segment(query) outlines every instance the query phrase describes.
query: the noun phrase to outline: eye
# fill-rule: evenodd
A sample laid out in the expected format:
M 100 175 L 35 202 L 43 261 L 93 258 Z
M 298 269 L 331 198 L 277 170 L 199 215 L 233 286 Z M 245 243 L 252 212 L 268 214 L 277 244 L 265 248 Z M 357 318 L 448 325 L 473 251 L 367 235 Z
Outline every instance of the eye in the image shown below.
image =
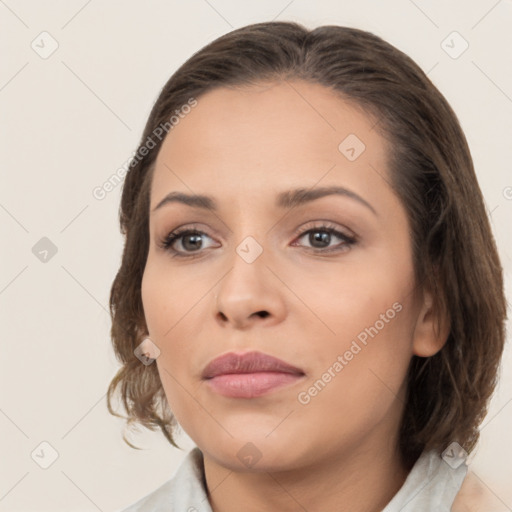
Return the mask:
M 161 247 L 179 257 L 193 256 L 193 253 L 198 253 L 204 248 L 204 239 L 205 237 L 211 240 L 211 238 L 205 233 L 196 229 L 190 228 L 181 228 L 169 233 L 160 244 Z M 176 246 L 182 246 L 178 250 Z
M 297 234 L 299 239 L 304 238 L 308 235 L 306 239 L 310 245 L 305 247 L 316 253 L 326 254 L 327 253 L 345 251 L 357 242 L 357 238 L 353 235 L 340 231 L 336 226 L 326 223 L 309 228 L 300 230 Z M 205 239 L 212 240 L 206 233 L 193 227 L 180 228 L 170 233 L 160 242 L 159 246 L 171 253 L 173 257 L 193 257 L 202 253 L 202 249 L 208 248 L 216 245 L 212 242 L 209 246 L 205 246 Z M 301 245 L 294 242 L 292 246 Z M 333 245 L 331 244 L 337 240 L 337 244 Z
M 342 251 L 347 250 L 357 242 L 356 237 L 340 231 L 334 226 L 330 224 L 322 224 L 299 232 L 299 239 L 304 238 L 308 235 L 306 239 L 309 244 L 309 248 L 315 252 L 326 253 Z M 340 241 L 332 247 L 331 242 L 336 241 L 337 238 Z M 295 243 L 291 245 L 296 245 Z

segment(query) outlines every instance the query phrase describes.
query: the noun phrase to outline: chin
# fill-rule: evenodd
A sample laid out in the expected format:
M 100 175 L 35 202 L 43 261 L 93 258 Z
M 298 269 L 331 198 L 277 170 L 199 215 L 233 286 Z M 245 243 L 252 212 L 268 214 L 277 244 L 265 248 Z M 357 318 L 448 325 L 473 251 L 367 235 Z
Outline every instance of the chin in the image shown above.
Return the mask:
M 301 437 L 290 433 L 289 429 L 282 431 L 280 436 L 277 430 L 266 436 L 273 429 L 264 428 L 255 423 L 252 428 L 235 430 L 227 428 L 233 437 L 223 431 L 222 436 L 216 431 L 216 435 L 196 436 L 195 442 L 200 449 L 219 464 L 233 471 L 247 471 L 251 472 L 270 471 L 283 471 L 295 468 L 301 459 L 307 458 L 307 454 L 302 452 L 307 447 L 306 443 L 300 442 Z
M 285 471 L 296 467 L 298 457 L 296 452 L 292 452 L 288 449 L 279 448 L 272 443 L 268 443 L 264 446 L 260 443 L 238 441 L 234 440 L 230 445 L 223 448 L 218 446 L 201 448 L 201 450 L 213 459 L 219 464 L 232 471 L 241 472 L 270 472 Z M 293 453 L 293 460 L 290 459 Z

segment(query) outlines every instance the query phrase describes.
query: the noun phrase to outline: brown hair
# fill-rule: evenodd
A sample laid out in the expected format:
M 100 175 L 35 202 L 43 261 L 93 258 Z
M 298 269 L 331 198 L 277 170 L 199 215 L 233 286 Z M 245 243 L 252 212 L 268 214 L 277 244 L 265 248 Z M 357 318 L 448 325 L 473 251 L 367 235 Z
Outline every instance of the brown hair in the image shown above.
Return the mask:
M 445 346 L 431 358 L 412 357 L 408 374 L 408 388 L 400 435 L 400 450 L 405 462 L 410 465 L 424 449 L 442 450 L 455 440 L 470 453 L 478 439 L 480 425 L 495 387 L 505 336 L 506 303 L 503 290 L 502 270 L 466 139 L 455 114 L 443 96 L 411 58 L 376 35 L 359 29 L 337 26 L 322 26 L 310 31 L 296 22 L 264 22 L 237 29 L 217 39 L 193 55 L 172 75 L 162 90 L 151 112 L 141 139 L 139 150 L 158 127 L 168 123 L 170 116 L 190 99 L 220 87 L 237 87 L 293 79 L 324 85 L 377 121 L 376 127 L 389 143 L 387 166 L 392 186 L 409 214 L 416 280 L 433 291 L 435 307 L 444 312 L 450 323 L 450 332 Z M 144 366 L 134 355 L 135 348 L 147 334 L 140 289 L 149 245 L 149 220 L 150 187 L 154 165 L 162 140 L 148 153 L 132 161 L 124 183 L 120 208 L 120 223 L 125 242 L 121 265 L 112 285 L 110 303 L 112 321 L 111 336 L 116 354 L 122 366 L 109 385 L 107 400 L 109 411 L 119 417 L 112 409 L 111 400 L 118 388 L 129 424 L 139 423 L 152 430 L 159 427 L 170 442 L 175 445 L 172 433 L 175 422 L 164 395 L 156 365 Z

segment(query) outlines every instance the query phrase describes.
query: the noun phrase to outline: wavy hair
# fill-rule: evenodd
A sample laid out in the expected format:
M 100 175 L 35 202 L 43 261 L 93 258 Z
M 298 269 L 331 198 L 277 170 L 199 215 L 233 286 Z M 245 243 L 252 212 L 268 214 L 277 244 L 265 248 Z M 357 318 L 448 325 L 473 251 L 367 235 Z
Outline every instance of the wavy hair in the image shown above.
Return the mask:
M 141 150 L 156 129 L 169 123 L 169 118 L 192 98 L 197 98 L 216 87 L 232 88 L 297 79 L 325 86 L 376 121 L 376 130 L 388 141 L 387 162 L 391 184 L 406 210 L 410 223 L 416 281 L 432 289 L 435 307 L 450 320 L 450 332 L 444 347 L 432 357 L 412 357 L 407 377 L 407 392 L 400 432 L 400 451 L 405 464 L 411 464 L 424 449 L 442 450 L 455 440 L 470 453 L 478 441 L 479 429 L 496 385 L 505 337 L 506 302 L 503 289 L 502 269 L 466 139 L 455 113 L 441 93 L 411 58 L 376 35 L 360 29 L 338 26 L 323 26 L 310 30 L 294 22 L 265 22 L 246 26 L 223 35 L 195 53 L 172 75 L 161 91 L 151 111 L 137 150 L 124 180 L 119 215 L 121 233 L 125 236 L 122 261 L 110 291 L 111 337 L 115 353 L 122 365 L 108 387 L 107 402 L 110 413 L 126 419 L 128 426 L 138 423 L 152 430 L 159 428 L 171 444 L 176 445 L 172 430 L 177 424 L 167 403 L 156 365 L 143 366 L 133 352 L 147 334 L 140 288 L 148 252 L 150 188 L 154 164 L 164 137 L 149 152 Z M 127 417 L 113 411 L 112 399 L 119 395 Z

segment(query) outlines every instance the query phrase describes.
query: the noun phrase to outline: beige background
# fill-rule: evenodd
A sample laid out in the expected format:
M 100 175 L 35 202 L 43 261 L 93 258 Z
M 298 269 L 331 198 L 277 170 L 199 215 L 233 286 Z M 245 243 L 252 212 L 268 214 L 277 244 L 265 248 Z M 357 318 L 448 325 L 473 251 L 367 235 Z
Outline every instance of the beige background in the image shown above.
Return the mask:
M 295 20 L 311 28 L 325 24 L 341 24 L 370 30 L 409 54 L 425 71 L 453 106 L 467 135 L 507 276 L 507 295 L 511 298 L 512 137 L 512 2 L 508 0 L 451 1 L 413 0 L 373 1 L 281 0 L 245 2 L 230 0 L 192 0 L 187 2 L 82 0 L 45 2 L 2 0 L 0 4 L 2 58 L 0 64 L 1 152 L 0 226 L 3 250 L 0 271 L 0 308 L 2 331 L 0 379 L 0 511 L 113 511 L 132 503 L 168 479 L 192 444 L 184 437 L 184 452 L 170 447 L 159 434 L 145 431 L 134 441 L 146 450 L 135 451 L 121 441 L 122 422 L 107 413 L 104 392 L 117 367 L 109 339 L 108 294 L 120 260 L 122 244 L 117 217 L 121 186 L 99 201 L 91 193 L 131 157 L 155 98 L 166 80 L 186 58 L 215 38 L 242 25 L 269 20 Z M 483 428 L 481 443 L 471 463 L 476 475 L 496 496 L 497 510 L 512 510 L 512 385 L 510 343 L 505 354 L 501 384 Z M 58 252 L 43 263 L 32 250 L 44 236 L 51 240 Z M 470 47 L 455 59 L 444 50 L 449 43 L 452 53 L 462 49 L 463 39 L 445 39 L 456 30 Z M 53 39 L 59 46 L 47 59 L 39 55 L 50 50 Z M 39 466 L 50 462 L 53 449 L 59 456 L 46 470 Z

